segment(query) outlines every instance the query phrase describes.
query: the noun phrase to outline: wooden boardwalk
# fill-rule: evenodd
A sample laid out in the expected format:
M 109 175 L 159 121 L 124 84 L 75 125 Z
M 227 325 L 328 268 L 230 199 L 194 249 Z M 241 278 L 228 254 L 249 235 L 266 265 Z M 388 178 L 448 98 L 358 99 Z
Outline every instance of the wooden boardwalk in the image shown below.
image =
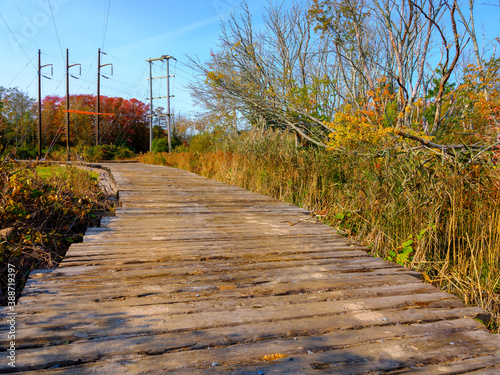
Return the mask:
M 119 190 L 121 205 L 115 217 L 106 218 L 101 228 L 89 229 L 83 243 L 73 244 L 60 267 L 55 270 L 33 272 L 16 310 L 16 368 L 9 367 L 5 351 L 0 360 L 0 373 L 19 371 L 29 374 L 348 374 L 382 373 L 401 374 L 500 374 L 500 337 L 490 334 L 475 318 L 485 318 L 480 308 L 464 308 L 460 300 L 420 281 L 419 274 L 382 260 L 369 257 L 362 248 L 335 234 L 333 229 L 319 223 L 304 210 L 236 187 L 222 184 L 187 172 L 165 167 L 136 164 L 110 164 Z

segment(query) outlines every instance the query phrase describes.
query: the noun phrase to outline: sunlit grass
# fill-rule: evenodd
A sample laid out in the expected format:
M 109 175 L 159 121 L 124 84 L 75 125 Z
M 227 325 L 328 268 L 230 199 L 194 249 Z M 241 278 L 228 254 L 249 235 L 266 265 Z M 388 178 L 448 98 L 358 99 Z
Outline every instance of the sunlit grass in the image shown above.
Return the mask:
M 62 179 L 66 179 L 69 175 L 77 173 L 78 174 L 82 173 L 90 175 L 90 178 L 97 181 L 99 176 L 96 172 L 92 171 L 88 171 L 69 169 L 65 166 L 57 165 L 50 165 L 46 166 L 40 165 L 36 167 L 35 171 L 38 176 L 39 177 L 44 180 L 50 180 L 54 178 Z
M 98 173 L 90 170 L 86 170 L 70 165 L 37 165 L 34 171 L 35 175 L 46 183 L 58 186 L 65 186 L 69 188 L 76 194 L 84 194 L 94 190 L 99 178 Z

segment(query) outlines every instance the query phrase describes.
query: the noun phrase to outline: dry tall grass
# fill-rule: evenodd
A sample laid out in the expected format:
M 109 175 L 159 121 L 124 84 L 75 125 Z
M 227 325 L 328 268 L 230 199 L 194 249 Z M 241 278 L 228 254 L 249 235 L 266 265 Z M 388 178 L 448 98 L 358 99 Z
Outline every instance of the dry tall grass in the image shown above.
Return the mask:
M 468 165 L 426 150 L 412 151 L 391 151 L 370 155 L 343 152 L 330 152 L 311 149 L 296 149 L 290 136 L 275 134 L 260 137 L 250 134 L 234 140 L 224 147 L 224 151 L 205 153 L 147 154 L 142 157 L 142 162 L 172 166 L 191 171 L 227 183 L 236 185 L 304 207 L 316 213 L 327 223 L 338 228 L 343 233 L 370 247 L 373 255 L 392 260 L 423 272 L 426 279 L 445 290 L 460 296 L 469 305 L 478 305 L 490 312 L 494 318 L 490 324 L 490 330 L 498 332 L 500 320 L 500 183 L 494 170 L 488 167 Z

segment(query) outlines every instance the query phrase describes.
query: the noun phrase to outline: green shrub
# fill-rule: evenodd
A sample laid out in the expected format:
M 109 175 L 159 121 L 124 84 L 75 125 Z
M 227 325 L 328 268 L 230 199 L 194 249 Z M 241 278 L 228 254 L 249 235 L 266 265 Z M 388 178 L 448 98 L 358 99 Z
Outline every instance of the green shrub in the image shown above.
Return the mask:
M 207 132 L 203 132 L 205 133 L 200 133 L 192 137 L 189 143 L 189 148 L 191 152 L 206 152 L 211 151 L 213 147 L 212 134 L 211 134 Z
M 152 152 L 167 152 L 169 151 L 168 142 L 168 138 L 157 138 L 153 140 L 152 145 Z
M 134 158 L 135 154 L 131 150 L 125 147 L 113 145 L 96 145 L 84 150 L 84 155 L 85 161 L 94 162 L 101 160 L 118 160 Z
M 152 146 L 152 152 L 169 152 L 168 142 L 168 138 L 167 137 L 163 137 L 161 138 L 157 138 L 153 139 Z M 183 145 L 180 139 L 174 135 L 171 139 L 171 146 L 172 150 L 174 150 L 178 147 Z
M 26 144 L 19 147 L 10 146 L 6 148 L 2 154 L 4 156 L 8 156 L 13 159 L 27 160 L 28 159 L 36 159 L 38 152 L 37 146 L 33 145 Z

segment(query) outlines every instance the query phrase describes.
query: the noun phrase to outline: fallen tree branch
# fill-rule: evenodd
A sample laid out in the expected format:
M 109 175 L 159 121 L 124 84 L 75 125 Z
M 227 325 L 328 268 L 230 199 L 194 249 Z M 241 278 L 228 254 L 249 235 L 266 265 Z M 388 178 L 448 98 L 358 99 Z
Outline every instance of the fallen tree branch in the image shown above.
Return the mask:
M 460 145 L 454 144 L 456 145 L 444 145 L 435 143 L 425 139 L 403 131 L 399 130 L 395 130 L 393 134 L 398 135 L 404 138 L 410 139 L 418 142 L 427 148 L 438 149 L 447 153 L 452 156 L 456 156 L 455 154 L 450 152 L 450 150 L 476 149 L 481 149 L 481 146 L 471 145 L 466 145 L 464 144 Z

